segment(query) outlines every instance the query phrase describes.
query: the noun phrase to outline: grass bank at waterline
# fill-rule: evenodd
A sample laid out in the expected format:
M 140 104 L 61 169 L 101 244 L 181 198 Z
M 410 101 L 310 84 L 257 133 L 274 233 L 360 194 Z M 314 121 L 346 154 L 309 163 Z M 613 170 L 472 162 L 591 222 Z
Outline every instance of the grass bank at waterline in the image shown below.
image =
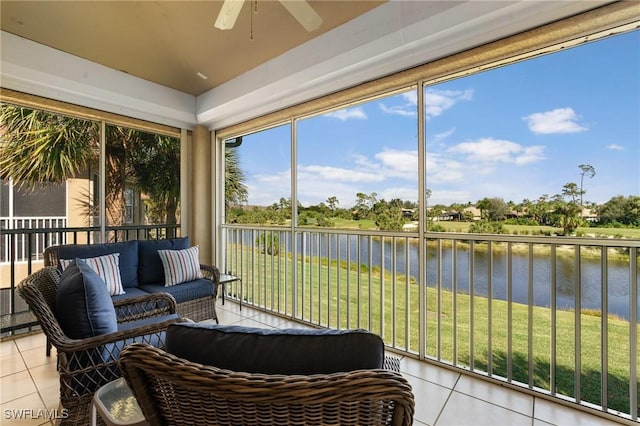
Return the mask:
M 453 292 L 428 286 L 425 290 L 426 313 L 425 350 L 429 357 L 465 368 L 472 368 L 567 396 L 575 396 L 576 334 L 576 314 L 572 311 L 531 306 Z M 243 300 L 321 326 L 347 328 L 366 328 L 381 335 L 389 346 L 415 353 L 419 350 L 419 286 L 406 276 L 389 272 L 384 274 L 356 265 L 314 257 L 297 260 L 297 282 L 292 281 L 292 262 L 290 256 L 282 254 L 275 256 L 243 248 L 242 263 L 235 268 L 243 276 Z M 583 400 L 600 405 L 602 384 L 602 362 L 601 358 L 603 339 L 608 348 L 606 383 L 608 408 L 629 413 L 629 380 L 631 363 L 639 364 L 638 359 L 631 360 L 629 354 L 630 322 L 612 317 L 607 319 L 604 340 L 602 319 L 594 312 L 583 312 L 578 317 L 580 328 L 578 343 L 580 359 L 579 387 Z M 553 364 L 555 367 L 555 389 L 551 389 Z M 556 340 L 555 351 L 551 351 L 553 332 Z M 552 325 L 552 314 L 555 314 L 555 331 Z M 229 247 L 231 253 L 236 247 Z

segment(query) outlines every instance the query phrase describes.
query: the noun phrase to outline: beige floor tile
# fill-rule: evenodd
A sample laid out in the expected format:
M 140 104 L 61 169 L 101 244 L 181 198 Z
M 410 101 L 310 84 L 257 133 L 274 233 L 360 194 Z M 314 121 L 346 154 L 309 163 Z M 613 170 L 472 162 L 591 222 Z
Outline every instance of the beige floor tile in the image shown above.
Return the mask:
M 38 333 L 32 335 L 17 339 L 16 340 L 16 344 L 20 351 L 24 351 L 35 348 L 41 347 L 44 354 L 45 350 L 46 342 L 46 336 L 42 333 Z
M 541 420 L 533 418 L 533 426 L 550 426 L 553 424 L 545 422 Z
M 48 364 L 32 368 L 29 369 L 32 378 L 36 385 L 37 389 L 42 389 L 53 386 L 59 383 L 59 374 L 57 370 L 55 364 Z
M 3 377 L 0 381 L 0 403 L 5 403 L 25 396 L 36 392 L 36 387 L 28 371 L 27 370 Z
M 409 375 L 402 374 L 408 380 L 412 387 L 415 401 L 415 408 L 414 419 L 418 421 L 429 425 L 433 425 L 443 409 L 451 392 L 450 389 L 437 385 L 428 381 L 417 378 Z
M 228 325 L 232 325 L 241 321 L 247 318 L 247 317 L 238 314 L 233 312 L 219 310 L 218 312 L 217 310 L 219 324 Z
M 317 327 L 314 327 L 296 322 L 287 320 L 284 321 L 277 326 L 277 328 L 282 329 L 314 329 Z
M 258 313 L 255 315 L 250 317 L 251 319 L 275 328 L 285 328 L 281 325 L 289 321 L 285 318 L 281 317 L 267 314 L 268 313 Z
M 233 324 L 234 325 L 242 326 L 247 327 L 251 327 L 262 328 L 273 329 L 273 327 L 271 327 L 263 323 L 256 321 L 252 319 L 245 319 L 243 320 Z
M 33 393 L 0 405 L 0 412 L 2 416 L 0 423 L 3 426 L 36 426 L 47 422 L 50 418 L 50 413 L 46 411 L 46 407 L 44 406 L 38 393 Z
M 0 342 L 0 356 L 3 356 L 13 354 L 19 352 L 14 340 L 12 339 L 13 340 L 8 340 Z
M 0 357 L 0 377 L 2 377 L 22 371 L 28 369 L 20 353 L 15 353 L 6 355 Z
M 455 426 L 479 426 L 483 425 L 492 426 L 531 426 L 532 422 L 532 418 L 496 405 L 487 402 L 455 391 L 454 390 L 451 396 L 437 421 L 436 426 L 446 426 L 450 425 Z
M 26 350 L 21 352 L 24 362 L 28 368 L 32 368 L 44 365 L 51 364 L 55 364 L 57 359 L 55 348 L 53 348 L 50 356 L 46 356 L 45 351 L 41 350 L 43 349 L 39 347 L 32 349 Z
M 534 404 L 534 418 L 559 426 L 612 426 L 620 424 L 597 416 L 593 415 L 556 403 L 545 400 L 546 399 L 536 398 Z
M 37 389 L 38 391 L 43 402 L 44 402 L 45 408 L 50 409 L 58 409 L 60 404 L 60 388 L 58 383 L 56 385 L 44 388 Z
M 225 308 L 228 312 L 231 312 L 244 317 L 249 318 L 263 313 L 262 311 L 253 308 L 249 306 L 244 306 L 240 310 L 240 304 L 232 303 L 227 305 Z
M 481 380 L 470 376 L 462 375 L 454 389 L 456 391 L 503 407 L 520 413 L 529 417 L 533 417 L 533 397 L 520 392 L 516 392 L 498 385 Z
M 450 389 L 453 389 L 460 376 L 460 374 L 435 365 L 422 362 L 410 357 L 406 356 L 402 358 L 400 366 L 402 372 L 431 382 Z

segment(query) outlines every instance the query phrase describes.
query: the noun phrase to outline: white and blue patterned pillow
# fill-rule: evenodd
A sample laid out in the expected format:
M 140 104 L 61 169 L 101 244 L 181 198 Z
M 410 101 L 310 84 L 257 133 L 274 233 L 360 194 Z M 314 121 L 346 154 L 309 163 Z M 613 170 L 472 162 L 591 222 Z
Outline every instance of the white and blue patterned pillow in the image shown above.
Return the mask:
M 181 250 L 157 250 L 163 265 L 165 280 L 165 286 L 170 286 L 198 279 L 203 277 L 200 269 L 199 256 L 199 250 L 197 246 Z
M 104 281 L 111 296 L 125 294 L 123 287 L 119 265 L 119 253 L 113 253 L 107 255 L 90 258 L 82 259 L 85 263 L 95 271 Z M 60 264 L 63 271 L 64 271 L 74 259 L 60 259 Z

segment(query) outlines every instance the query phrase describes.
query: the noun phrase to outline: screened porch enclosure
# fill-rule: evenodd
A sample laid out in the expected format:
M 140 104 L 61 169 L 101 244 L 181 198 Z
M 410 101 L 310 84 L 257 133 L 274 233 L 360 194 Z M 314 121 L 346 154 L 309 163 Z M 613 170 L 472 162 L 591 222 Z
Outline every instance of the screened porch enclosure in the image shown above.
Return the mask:
M 416 387 L 432 379 L 433 366 L 457 378 L 443 389 L 474 381 L 507 389 L 515 401 L 525 395 L 536 408 L 557 403 L 597 421 L 638 425 L 638 372 L 639 258 L 640 146 L 640 13 L 632 2 L 588 3 L 472 2 L 386 2 L 364 15 L 215 87 L 186 66 L 174 73 L 184 81 L 197 77 L 190 94 L 47 46 L 2 29 L 2 104 L 51 114 L 60 123 L 69 118 L 84 122 L 90 130 L 74 142 L 91 158 L 57 181 L 62 188 L 57 196 L 16 196 L 17 171 L 6 173 L 7 128 L 1 128 L 2 173 L 0 254 L 3 340 L 38 329 L 15 290 L 18 281 L 42 267 L 41 253 L 47 246 L 187 236 L 200 248 L 200 260 L 240 279 L 226 284 L 223 319 L 267 326 L 365 328 L 383 336 L 388 351 L 402 357 Z M 415 423 L 446 424 L 444 412 Z M 180 14 L 179 28 L 196 27 L 194 14 L 188 21 Z M 532 404 L 524 422 L 559 418 L 535 416 Z M 464 391 L 481 400 L 482 387 L 471 387 Z M 419 388 L 424 401 L 435 395 Z

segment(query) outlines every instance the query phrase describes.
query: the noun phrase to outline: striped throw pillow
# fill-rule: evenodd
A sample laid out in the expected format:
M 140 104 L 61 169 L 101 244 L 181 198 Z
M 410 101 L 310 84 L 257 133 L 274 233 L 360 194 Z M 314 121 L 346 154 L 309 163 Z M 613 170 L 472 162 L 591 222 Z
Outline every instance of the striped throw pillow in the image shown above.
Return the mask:
M 81 259 L 89 266 L 103 279 L 111 296 L 125 294 L 122 283 L 119 265 L 119 253 L 114 253 L 106 255 L 91 258 Z M 59 261 L 63 272 L 74 259 L 60 259 Z
M 199 256 L 199 250 L 197 245 L 190 248 L 181 250 L 157 250 L 163 265 L 165 280 L 165 286 L 170 286 L 198 279 L 203 277 L 200 269 Z

